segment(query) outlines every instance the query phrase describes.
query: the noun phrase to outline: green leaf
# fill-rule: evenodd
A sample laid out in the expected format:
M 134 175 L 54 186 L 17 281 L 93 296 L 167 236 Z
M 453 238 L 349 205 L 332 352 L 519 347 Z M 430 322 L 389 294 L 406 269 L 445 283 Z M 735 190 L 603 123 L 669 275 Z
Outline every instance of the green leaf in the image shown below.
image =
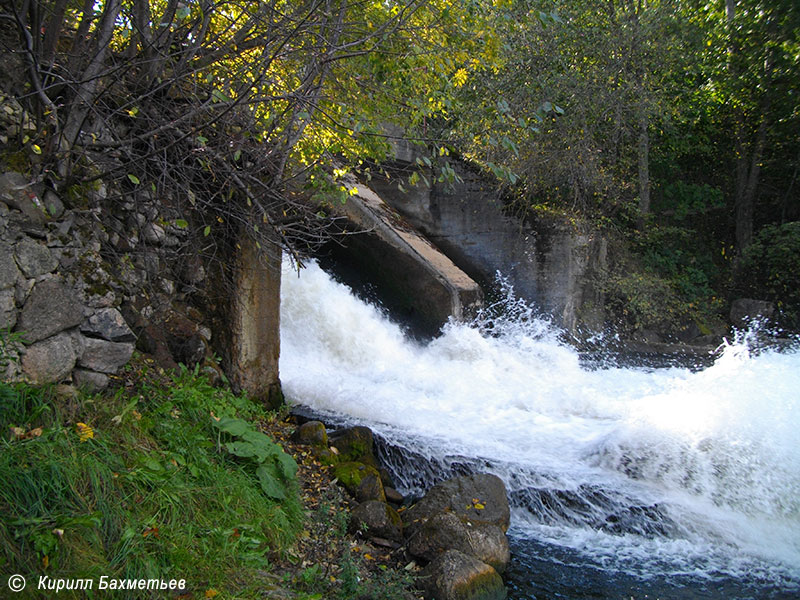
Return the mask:
M 127 174 L 127 178 L 134 184 L 137 185 L 141 182 L 140 181 L 135 175 L 131 174 Z
M 298 468 L 296 461 L 289 455 L 282 451 L 276 456 L 278 465 L 285 480 L 292 480 L 296 475 Z
M 206 226 L 203 231 L 203 235 L 207 237 L 210 234 L 211 228 L 210 224 L 209 226 Z
M 215 88 L 212 92 L 211 96 L 212 102 L 216 103 L 223 102 L 228 102 L 232 99 L 225 94 L 220 90 Z
M 224 432 L 239 437 L 248 432 L 252 431 L 251 425 L 245 421 L 237 418 L 224 417 L 212 422 L 214 426 Z
M 281 500 L 286 498 L 286 490 L 278 479 L 276 469 L 274 465 L 265 465 L 259 466 L 255 471 L 262 489 L 266 495 L 277 500 Z
M 188 223 L 186 220 L 182 219 L 176 219 L 175 224 L 178 228 L 182 229 L 186 229 L 188 227 Z

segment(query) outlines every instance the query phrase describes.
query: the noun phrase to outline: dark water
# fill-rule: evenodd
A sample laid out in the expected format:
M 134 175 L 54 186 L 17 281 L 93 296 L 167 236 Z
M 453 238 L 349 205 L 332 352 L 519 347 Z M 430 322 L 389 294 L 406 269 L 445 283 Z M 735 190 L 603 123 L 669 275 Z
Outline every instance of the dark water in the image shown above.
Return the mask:
M 512 561 L 505 575 L 509 600 L 629 600 L 657 599 L 662 600 L 795 600 L 800 598 L 800 591 L 789 582 L 782 586 L 759 580 L 755 576 L 752 581 L 728 578 L 692 575 L 641 577 L 607 569 L 574 551 L 513 535 L 510 537 Z

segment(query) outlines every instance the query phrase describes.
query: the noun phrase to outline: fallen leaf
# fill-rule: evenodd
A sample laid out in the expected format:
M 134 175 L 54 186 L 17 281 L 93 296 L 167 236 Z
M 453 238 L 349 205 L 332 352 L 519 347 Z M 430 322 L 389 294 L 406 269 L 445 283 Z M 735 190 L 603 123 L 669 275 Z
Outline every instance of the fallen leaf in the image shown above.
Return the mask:
M 90 439 L 94 438 L 94 431 L 91 426 L 81 422 L 77 422 L 76 425 L 77 433 L 79 437 L 80 442 L 85 442 Z

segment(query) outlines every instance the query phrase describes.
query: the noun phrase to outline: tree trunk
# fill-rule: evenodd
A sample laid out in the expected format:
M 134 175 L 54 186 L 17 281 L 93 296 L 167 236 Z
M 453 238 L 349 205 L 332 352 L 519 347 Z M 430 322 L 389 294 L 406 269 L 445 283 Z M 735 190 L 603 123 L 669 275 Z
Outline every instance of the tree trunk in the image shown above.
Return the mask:
M 93 57 L 80 78 L 81 83 L 77 87 L 75 96 L 66 118 L 59 142 L 59 153 L 66 153 L 73 147 L 95 100 L 95 95 L 109 45 L 111 41 L 116 21 L 121 9 L 121 0 L 109 0 L 106 4 L 100 24 L 96 33 L 97 47 Z M 67 175 L 70 169 L 69 160 L 62 156 L 63 160 L 58 173 L 63 177 Z
M 651 197 L 650 192 L 649 159 L 649 131 L 648 133 L 649 121 L 646 113 L 643 108 L 640 114 L 639 123 L 638 154 L 639 203 L 639 214 L 640 224 L 643 224 L 644 220 L 650 212 Z
M 760 174 L 761 162 L 766 142 L 767 126 L 767 118 L 763 116 L 759 125 L 753 145 L 752 152 L 749 162 L 744 155 L 738 156 L 737 165 L 737 175 L 735 237 L 737 253 L 740 257 L 742 253 L 752 241 L 754 204 Z

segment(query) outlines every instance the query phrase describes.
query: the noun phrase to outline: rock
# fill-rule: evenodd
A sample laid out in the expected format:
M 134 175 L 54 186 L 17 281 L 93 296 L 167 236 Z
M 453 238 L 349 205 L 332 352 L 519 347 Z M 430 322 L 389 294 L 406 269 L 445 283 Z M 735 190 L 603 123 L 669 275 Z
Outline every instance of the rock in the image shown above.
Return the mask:
M 17 244 L 15 250 L 15 255 L 16 261 L 23 274 L 28 278 L 34 278 L 54 271 L 58 266 L 58 262 L 47 247 L 34 241 L 27 237 L 23 237 Z
M 371 474 L 362 478 L 361 482 L 358 487 L 355 494 L 356 500 L 359 502 L 364 502 L 372 500 L 376 500 L 382 502 L 386 502 L 386 498 L 383 485 L 379 476 Z
M 10 207 L 21 211 L 25 218 L 36 223 L 44 223 L 46 219 L 44 205 L 32 189 L 30 181 L 18 172 L 8 172 L 0 175 L 0 199 Z
M 510 520 L 510 511 L 504 484 L 499 477 L 489 474 L 477 474 L 473 475 L 456 477 L 436 485 L 427 492 L 423 499 L 405 512 L 404 519 L 412 532 L 422 523 L 434 515 L 444 512 L 452 512 L 464 520 L 489 523 L 499 526 L 504 533 L 508 528 Z
M 402 504 L 404 500 L 404 496 L 394 488 L 384 485 L 384 491 L 387 501 L 398 505 Z
M 360 504 L 351 511 L 350 532 L 364 531 L 365 527 L 368 535 L 396 541 L 403 541 L 403 529 L 402 520 L 397 512 L 386 503 L 375 500 L 371 500 Z
M 64 332 L 33 344 L 27 348 L 26 352 L 22 358 L 22 369 L 26 376 L 35 383 L 40 384 L 59 382 L 68 376 L 76 364 L 77 354 L 72 334 Z
M 337 431 L 330 436 L 329 441 L 338 451 L 341 461 L 346 462 L 353 461 L 357 461 L 377 467 L 377 462 L 373 453 L 374 441 L 372 432 L 369 428 L 362 426 L 356 426 Z
M 318 447 L 327 448 L 328 444 L 328 438 L 325 426 L 321 421 L 309 421 L 301 425 L 292 435 L 292 440 L 300 444 Z
M 52 190 L 49 189 L 44 192 L 43 199 L 44 197 L 43 203 L 47 214 L 52 218 L 57 219 L 63 215 L 65 208 L 63 203 L 57 194 Z
M 461 520 L 454 513 L 444 512 L 429 518 L 408 541 L 408 552 L 413 556 L 431 561 L 444 552 L 451 549 L 458 550 L 491 566 L 499 573 L 504 573 L 510 559 L 509 541 L 503 531 L 496 525 Z
M 81 332 L 87 336 L 100 338 L 114 342 L 131 342 L 135 341 L 135 336 L 128 326 L 119 310 L 110 307 L 97 309 L 80 327 Z
M 4 244 L 0 244 L 0 254 L 3 258 L 0 262 L 0 290 L 12 287 L 20 276 L 20 273 L 15 261 L 11 260 L 12 252 L 12 248 L 8 245 Z
M 146 242 L 153 244 L 163 244 L 166 238 L 166 233 L 162 226 L 155 223 L 146 223 L 142 229 L 142 234 Z
M 184 283 L 191 285 L 197 285 L 206 279 L 206 273 L 201 259 L 197 256 L 192 256 L 186 260 L 181 271 L 181 278 Z
M 16 324 L 17 320 L 17 316 L 15 298 L 15 293 L 14 289 L 2 289 L 0 292 L 0 330 L 13 328 Z
M 82 388 L 91 393 L 102 391 L 108 386 L 110 380 L 108 375 L 89 370 L 77 368 L 73 372 L 73 381 L 78 387 Z
M 24 304 L 17 325 L 17 330 L 23 332 L 25 341 L 30 344 L 51 336 L 59 332 L 79 325 L 83 320 L 83 310 L 74 291 L 66 287 L 60 280 L 54 279 L 40 282 L 36 284 Z
M 93 338 L 84 338 L 84 349 L 78 361 L 79 366 L 101 373 L 114 373 L 129 361 L 134 349 L 134 344 L 130 343 L 119 343 Z
M 373 467 L 359 462 L 346 462 L 337 464 L 334 468 L 334 475 L 345 488 L 354 496 L 355 496 L 363 479 L 368 476 L 373 476 L 380 480 L 379 472 Z
M 417 581 L 427 600 L 505 600 L 506 592 L 501 576 L 490 566 L 457 550 L 449 550 L 432 561 L 422 572 Z
M 761 318 L 768 319 L 774 316 L 775 312 L 775 306 L 771 302 L 753 299 L 742 298 L 734 300 L 731 305 L 730 318 L 731 323 L 736 327 L 748 327 L 751 321 Z

